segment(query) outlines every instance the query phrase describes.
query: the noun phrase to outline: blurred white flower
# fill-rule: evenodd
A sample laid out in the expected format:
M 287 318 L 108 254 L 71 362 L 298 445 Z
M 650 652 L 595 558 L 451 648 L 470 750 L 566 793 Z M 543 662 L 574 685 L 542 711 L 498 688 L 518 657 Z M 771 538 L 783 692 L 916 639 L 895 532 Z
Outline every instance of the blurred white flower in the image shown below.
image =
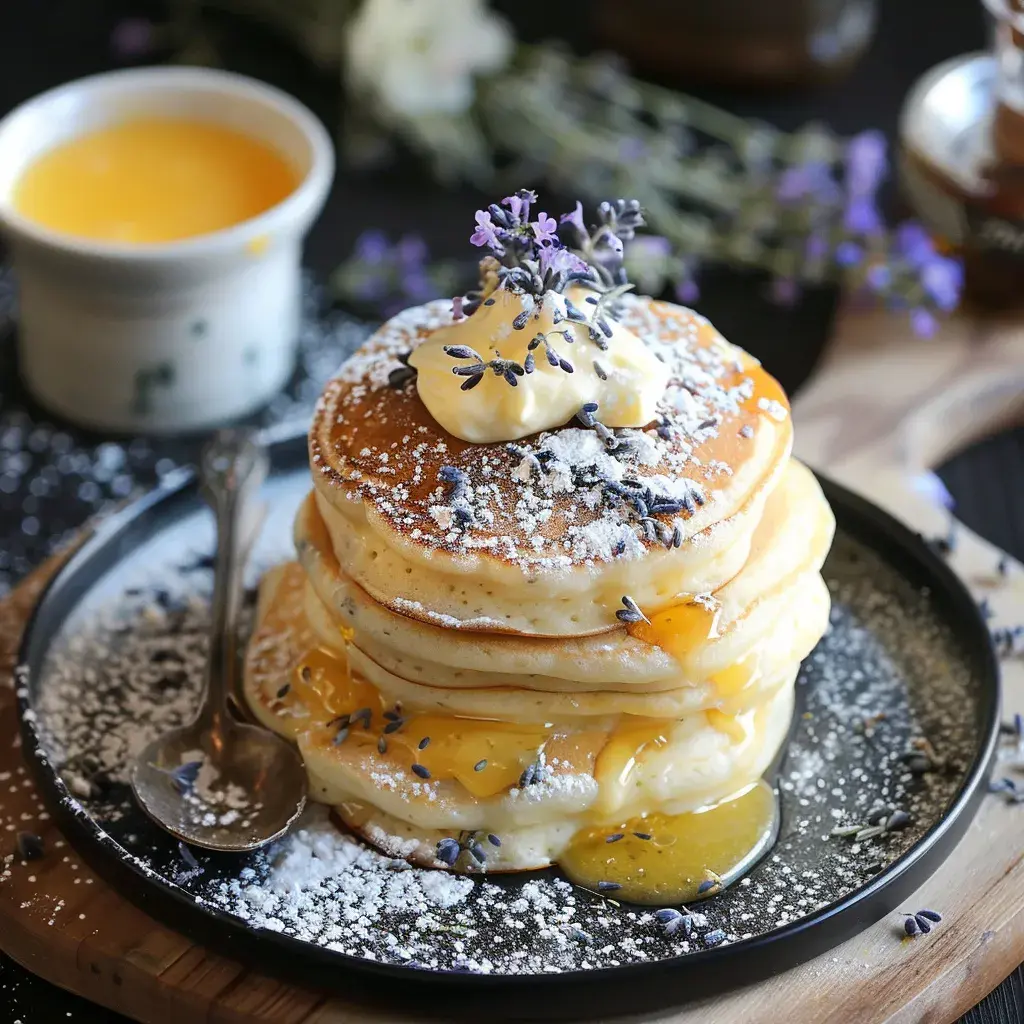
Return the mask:
M 346 39 L 346 73 L 352 86 L 374 100 L 383 113 L 411 119 L 432 114 L 457 115 L 467 110 L 474 100 L 474 75 L 500 69 L 508 61 L 514 41 L 509 26 L 480 0 L 365 0 L 348 28 Z

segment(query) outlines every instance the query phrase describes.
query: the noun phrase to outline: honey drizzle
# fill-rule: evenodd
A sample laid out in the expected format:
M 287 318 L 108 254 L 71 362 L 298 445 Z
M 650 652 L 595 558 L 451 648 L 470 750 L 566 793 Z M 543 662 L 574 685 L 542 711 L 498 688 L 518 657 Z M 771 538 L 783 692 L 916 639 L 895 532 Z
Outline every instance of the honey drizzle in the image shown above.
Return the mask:
M 646 905 L 666 905 L 687 903 L 717 894 L 721 888 L 750 870 L 772 845 L 778 828 L 778 801 L 774 790 L 760 779 L 724 801 L 698 811 L 674 815 L 656 813 L 579 831 L 559 859 L 559 866 L 572 882 L 615 898 Z
M 338 755 L 385 762 L 390 769 L 422 765 L 434 780 L 456 779 L 475 798 L 494 797 L 519 784 L 523 770 L 542 754 L 566 771 L 593 773 L 601 793 L 593 811 L 600 816 L 629 784 L 636 768 L 667 745 L 675 720 L 626 717 L 614 730 L 560 731 L 551 723 L 538 728 L 507 722 L 409 711 L 388 704 L 380 690 L 353 670 L 346 653 L 313 644 L 292 660 L 284 695 L 267 700 L 281 716 L 299 716 L 300 730 L 323 747 L 334 747 L 340 729 L 347 730 Z M 712 872 L 726 881 L 748 869 L 773 840 L 775 824 L 775 797 L 761 781 L 712 807 L 679 815 L 652 814 L 627 820 L 618 826 L 591 826 L 579 831 L 558 863 L 572 880 L 595 889 L 601 881 L 620 885 L 615 897 L 639 903 L 663 903 L 699 899 L 696 889 Z M 304 576 L 300 567 L 288 565 L 255 638 L 266 643 L 311 637 L 302 607 Z M 742 749 L 757 737 L 757 708 L 733 715 L 713 708 L 705 713 L 709 723 Z M 693 603 L 681 607 L 701 609 L 691 620 L 713 626 L 716 614 Z M 338 632 L 346 652 L 355 633 L 345 626 Z M 277 688 L 265 665 L 264 694 Z M 370 722 L 349 720 L 363 708 L 370 709 Z M 607 835 L 622 831 L 624 839 L 606 845 Z M 399 718 L 402 725 L 385 734 L 384 727 Z M 377 750 L 382 734 L 387 752 Z M 638 840 L 634 832 L 653 837 Z

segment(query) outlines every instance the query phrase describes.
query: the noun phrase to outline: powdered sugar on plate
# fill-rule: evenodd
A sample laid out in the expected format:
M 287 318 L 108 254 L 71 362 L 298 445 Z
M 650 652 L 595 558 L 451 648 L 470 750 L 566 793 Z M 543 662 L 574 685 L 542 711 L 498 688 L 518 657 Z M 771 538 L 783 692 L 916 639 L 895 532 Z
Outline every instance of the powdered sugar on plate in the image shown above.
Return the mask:
M 154 735 L 185 720 L 197 699 L 206 647 L 209 572 L 201 563 L 212 535 L 205 514 L 195 512 L 160 527 L 90 591 L 53 641 L 39 677 L 34 680 L 36 726 L 47 761 L 69 786 L 66 801 L 103 831 L 107 848 L 145 874 L 147 885 L 182 889 L 192 897 L 197 916 L 214 907 L 234 917 L 240 927 L 265 930 L 355 958 L 418 968 L 521 975 L 564 972 L 665 959 L 758 935 L 813 914 L 878 876 L 940 819 L 978 748 L 971 670 L 929 600 L 862 545 L 840 534 L 824 571 L 835 598 L 831 629 L 800 672 L 798 714 L 790 747 L 779 774 L 783 813 L 780 841 L 748 878 L 701 905 L 690 934 L 667 928 L 649 908 L 632 907 L 571 885 L 554 871 L 471 879 L 408 866 L 335 827 L 324 808 L 311 808 L 294 834 L 264 851 L 238 858 L 182 849 L 135 808 L 126 785 L 129 759 Z M 271 509 L 254 572 L 287 555 L 288 524 L 309 483 L 305 471 L 275 478 L 267 490 Z M 864 820 L 879 806 L 904 809 L 912 818 L 908 829 L 859 842 L 829 836 L 835 824 Z M 945 761 L 942 770 L 913 775 L 902 757 L 917 737 L 928 737 Z

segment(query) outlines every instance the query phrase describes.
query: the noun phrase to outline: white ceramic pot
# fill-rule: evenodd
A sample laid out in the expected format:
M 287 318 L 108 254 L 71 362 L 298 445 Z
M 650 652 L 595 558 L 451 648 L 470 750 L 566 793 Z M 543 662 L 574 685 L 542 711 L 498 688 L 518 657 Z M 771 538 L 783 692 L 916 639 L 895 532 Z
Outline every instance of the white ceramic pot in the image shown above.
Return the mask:
M 166 433 L 202 429 L 243 416 L 263 404 L 283 386 L 293 369 L 300 314 L 300 267 L 302 238 L 322 207 L 333 176 L 333 148 L 324 127 L 308 109 L 277 89 L 239 75 L 199 68 L 141 68 L 94 76 L 64 85 L 23 104 L 0 122 L 0 227 L 6 233 L 20 289 L 19 352 L 22 375 L 32 392 L 46 407 L 86 426 L 107 430 Z M 302 179 L 294 192 L 264 214 L 221 231 L 166 244 L 110 244 L 68 237 L 31 222 L 13 209 L 12 192 L 21 174 L 39 155 L 67 139 L 116 122 L 143 116 L 188 117 L 218 122 L 268 143 L 291 162 Z

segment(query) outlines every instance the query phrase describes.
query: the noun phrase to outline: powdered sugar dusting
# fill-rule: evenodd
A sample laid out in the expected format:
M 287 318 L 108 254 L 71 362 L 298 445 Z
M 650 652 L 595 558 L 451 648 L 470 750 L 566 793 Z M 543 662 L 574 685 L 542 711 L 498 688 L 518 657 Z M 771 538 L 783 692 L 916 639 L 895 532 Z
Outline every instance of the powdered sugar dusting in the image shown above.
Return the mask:
M 411 375 L 394 376 L 410 350 L 452 319 L 449 303 L 437 302 L 406 311 L 387 323 L 342 369 L 318 407 L 311 444 L 314 473 L 322 476 L 321 486 L 341 488 L 347 499 L 364 503 L 405 542 L 458 555 L 488 555 L 520 567 L 527 574 L 560 572 L 573 566 L 644 557 L 652 547 L 676 547 L 732 510 L 717 507 L 717 495 L 756 446 L 742 444 L 766 430 L 788 438 L 787 410 L 782 394 L 751 360 L 721 338 L 704 318 L 679 306 L 626 297 L 621 322 L 640 337 L 669 368 L 670 379 L 653 423 L 642 429 L 607 430 L 600 422 L 600 409 L 580 411 L 579 420 L 516 443 L 471 445 L 445 434 L 421 404 Z M 528 375 L 517 387 L 530 387 Z
M 216 906 L 246 924 L 354 957 L 423 968 L 523 975 L 587 969 L 696 953 L 724 933 L 728 942 L 764 932 L 817 911 L 873 878 L 912 845 L 938 818 L 956 790 L 978 744 L 971 714 L 971 674 L 929 600 L 857 544 L 841 535 L 825 568 L 835 600 L 831 629 L 803 668 L 798 688 L 802 706 L 781 775 L 784 838 L 750 877 L 702 906 L 694 935 L 666 934 L 649 909 L 630 907 L 571 885 L 553 872 L 475 879 L 414 867 L 335 828 L 323 809 L 312 808 L 296 833 L 263 852 L 229 861 L 195 850 L 193 864 L 136 809 L 125 784 L 128 759 L 153 733 L 181 722 L 196 700 L 206 645 L 208 572 L 180 571 L 184 540 L 203 536 L 196 517 L 180 521 L 127 560 L 120 586 L 102 585 L 64 628 L 39 682 L 38 725 L 49 759 L 76 790 L 70 800 L 92 818 L 154 884 L 180 885 L 202 906 Z M 881 803 L 905 808 L 913 817 L 910 829 L 857 844 L 828 836 L 835 823 L 861 819 Z M 947 772 L 914 777 L 900 758 L 916 734 L 930 737 L 952 768 Z M 299 474 L 275 506 L 260 559 L 264 564 L 281 554 L 283 529 L 303 491 Z M 882 709 L 885 713 L 869 740 L 858 726 Z

